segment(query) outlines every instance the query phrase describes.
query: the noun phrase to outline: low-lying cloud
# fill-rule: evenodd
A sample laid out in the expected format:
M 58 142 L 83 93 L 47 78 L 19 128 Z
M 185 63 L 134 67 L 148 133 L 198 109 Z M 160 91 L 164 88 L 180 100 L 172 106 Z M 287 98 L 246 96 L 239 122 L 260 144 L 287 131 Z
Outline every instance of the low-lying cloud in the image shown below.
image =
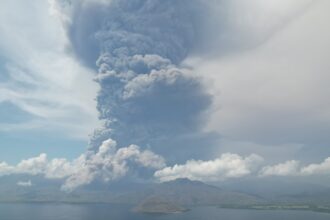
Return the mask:
M 180 178 L 188 178 L 192 180 L 197 180 L 201 181 L 214 182 L 222 181 L 231 178 L 237 178 L 245 176 L 250 175 L 258 168 L 263 160 L 263 158 L 257 155 L 252 155 L 245 157 L 240 156 L 236 154 L 227 153 L 222 155 L 218 158 L 214 160 L 207 161 L 197 160 L 188 160 L 185 164 L 181 165 L 175 165 L 171 167 L 167 167 L 161 170 L 156 171 L 154 175 L 161 182 L 174 180 Z
M 27 181 L 21 181 L 17 182 L 17 185 L 23 187 L 31 187 L 33 185 L 31 180 Z
M 62 158 L 56 158 L 48 161 L 46 154 L 42 154 L 37 157 L 23 160 L 15 166 L 11 166 L 4 162 L 0 163 L 0 176 L 16 174 L 41 175 L 49 179 L 63 179 L 64 183 L 62 189 L 66 191 L 71 191 L 80 186 L 88 184 L 95 180 L 97 178 L 107 182 L 121 178 L 125 176 L 129 170 L 140 168 L 159 169 L 165 166 L 165 160 L 161 157 L 148 150 L 141 150 L 139 146 L 133 145 L 117 149 L 117 143 L 109 138 L 101 145 L 96 153 L 92 152 L 88 152 L 75 159 L 72 161 Z
M 153 176 L 155 181 L 164 182 L 171 181 L 180 178 L 187 178 L 193 180 L 216 183 L 232 179 L 237 179 L 245 177 L 252 177 L 265 178 L 274 176 L 287 177 L 330 176 L 330 158 L 326 158 L 323 162 L 304 165 L 300 161 L 292 160 L 273 165 L 265 165 L 265 161 L 263 157 L 255 154 L 245 156 L 229 153 L 223 154 L 213 160 L 204 161 L 202 160 L 189 160 L 183 164 L 176 164 L 172 166 L 166 166 L 165 159 L 149 150 L 141 150 L 139 146 L 131 145 L 127 147 L 117 148 L 117 143 L 111 139 L 107 139 L 99 148 L 97 152 L 88 152 L 71 161 L 63 158 L 56 158 L 49 160 L 46 154 L 42 154 L 37 157 L 26 159 L 14 166 L 8 164 L 4 162 L 0 162 L 0 177 L 8 175 L 22 174 L 32 176 L 40 175 L 48 179 L 59 179 L 63 180 L 62 190 L 70 192 L 78 188 L 92 183 L 97 180 L 101 180 L 105 183 L 123 178 L 132 173 L 140 169 L 154 172 Z M 20 186 L 30 186 L 29 182 L 21 182 Z
M 330 158 L 326 158 L 323 162 L 319 163 L 315 163 L 303 166 L 302 162 L 294 160 L 289 161 L 279 164 L 271 166 L 267 166 L 262 169 L 259 174 L 264 177 L 267 176 L 299 176 L 326 175 L 330 175 Z

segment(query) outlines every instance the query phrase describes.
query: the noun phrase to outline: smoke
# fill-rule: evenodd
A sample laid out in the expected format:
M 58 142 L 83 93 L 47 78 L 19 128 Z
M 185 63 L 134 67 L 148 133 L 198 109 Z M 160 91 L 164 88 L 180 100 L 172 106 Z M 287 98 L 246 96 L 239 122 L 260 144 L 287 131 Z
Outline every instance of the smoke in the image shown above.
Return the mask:
M 82 186 L 90 183 L 96 179 L 100 179 L 106 182 L 116 180 L 125 176 L 129 171 L 130 167 L 141 167 L 153 169 L 158 169 L 164 167 L 165 165 L 164 159 L 160 156 L 148 150 L 141 151 L 139 146 L 135 145 L 131 145 L 127 147 L 123 147 L 118 149 L 116 148 L 117 144 L 114 140 L 110 139 L 103 142 L 98 151 L 94 154 L 85 154 L 68 165 L 70 171 L 62 188 L 64 191 L 71 191 L 80 186 Z
M 205 120 L 207 110 L 211 104 L 212 98 L 205 90 L 200 78 L 181 63 L 193 52 L 200 38 L 202 22 L 201 15 L 206 14 L 207 6 L 198 0 L 189 1 L 161 0 L 113 0 L 106 3 L 102 1 L 69 1 L 62 1 L 56 6 L 61 8 L 65 15 L 68 32 L 74 52 L 83 63 L 89 66 L 95 62 L 98 72 L 95 78 L 101 88 L 97 97 L 97 107 L 104 124 L 102 128 L 96 130 L 90 142 L 90 149 L 96 152 L 104 140 L 111 138 L 117 141 L 121 145 L 137 144 L 141 146 L 147 146 L 162 154 L 170 154 L 169 149 L 179 152 L 182 143 L 193 146 L 194 144 L 208 139 L 208 134 L 202 134 L 201 129 Z M 191 156 L 197 156 L 197 152 L 191 151 Z M 187 157 L 183 151 L 178 157 Z
M 60 11 L 60 17 L 65 23 L 71 46 L 74 53 L 81 62 L 97 71 L 96 80 L 101 87 L 97 97 L 97 107 L 100 117 L 104 123 L 102 127 L 96 130 L 90 142 L 90 149 L 96 152 L 104 140 L 111 138 L 115 140 L 122 146 L 133 144 L 150 148 L 157 153 L 165 156 L 171 163 L 182 162 L 192 158 L 207 159 L 211 151 L 204 148 L 213 148 L 217 134 L 206 133 L 202 131 L 207 119 L 212 101 L 212 97 L 204 86 L 201 78 L 204 73 L 197 75 L 188 67 L 183 64 L 186 59 L 195 54 L 204 50 L 210 51 L 214 50 L 224 54 L 226 50 L 234 50 L 248 48 L 265 41 L 276 30 L 280 29 L 289 18 L 293 7 L 282 2 L 274 5 L 274 9 L 269 9 L 262 1 L 254 0 L 251 5 L 237 1 L 231 3 L 227 1 L 201 0 L 95 0 L 53 0 L 53 11 Z M 261 19 L 271 17 L 267 21 L 270 25 L 267 31 L 263 29 L 265 22 L 260 24 L 249 16 L 251 11 L 256 11 Z M 254 37 L 254 33 L 262 38 Z
M 51 11 L 62 20 L 66 28 L 72 51 L 83 64 L 97 71 L 95 80 L 100 86 L 100 90 L 97 96 L 97 107 L 100 119 L 104 122 L 102 128 L 96 129 L 90 141 L 89 151 L 84 156 L 78 167 L 83 167 L 87 164 L 86 169 L 79 169 L 80 173 L 70 171 L 63 189 L 71 190 L 80 185 L 87 184 L 98 178 L 108 181 L 125 176 L 130 164 L 125 163 L 122 168 L 114 165 L 116 157 L 111 157 L 111 161 L 107 159 L 100 159 L 104 144 L 109 140 L 115 140 L 118 146 L 130 146 L 132 147 L 118 149 L 117 155 L 126 151 L 142 153 L 135 153 L 134 159 L 144 167 L 161 168 L 165 165 L 164 160 L 158 154 L 163 155 L 167 158 L 175 152 L 171 159 L 175 161 L 198 156 L 202 151 L 190 150 L 194 148 L 200 148 L 208 145 L 209 134 L 205 134 L 201 131 L 206 119 L 207 110 L 211 104 L 212 98 L 205 90 L 202 79 L 181 63 L 196 49 L 201 35 L 202 20 L 201 15 L 206 15 L 207 5 L 198 0 L 113 0 L 109 1 L 99 0 L 51 0 Z M 141 150 L 137 145 L 153 150 Z M 150 163 L 150 158 L 155 158 L 154 162 Z
M 253 0 L 251 4 L 238 1 L 190 0 L 120 0 L 104 1 L 90 0 L 80 1 L 76 0 L 62 1 L 59 7 L 64 11 L 68 34 L 74 52 L 81 62 L 98 70 L 96 80 L 101 88 L 97 97 L 97 107 L 104 124 L 102 128 L 96 130 L 90 142 L 91 150 L 97 150 L 103 141 L 109 138 L 115 139 L 119 144 L 125 146 L 133 143 L 142 146 L 149 146 L 156 152 L 165 156 L 172 162 L 183 162 L 190 158 L 205 158 L 210 151 L 205 150 L 205 146 L 211 147 L 213 137 L 200 131 L 207 122 L 207 114 L 212 101 L 211 95 L 207 93 L 200 77 L 182 64 L 189 56 L 202 49 L 224 54 L 227 50 L 234 51 L 253 47 L 264 42 L 305 7 L 296 7 L 296 0 L 286 1 L 272 1 L 273 8 L 258 0 Z M 250 15 L 257 14 L 256 18 Z
M 103 140 L 110 137 L 125 145 L 129 142 L 144 145 L 150 144 L 154 149 L 157 145 L 158 149 L 165 147 L 158 140 L 174 139 L 185 134 L 196 132 L 201 124 L 203 114 L 211 102 L 210 96 L 204 92 L 203 87 L 198 78 L 187 69 L 181 67 L 180 64 L 193 48 L 197 37 L 196 25 L 197 5 L 197 1 L 136 1 L 120 0 L 122 1 L 112 1 L 100 30 L 94 35 L 100 43 L 101 53 L 97 61 L 98 70 L 97 81 L 101 87 L 97 100 L 101 119 L 105 120 L 104 128 L 95 133 L 90 146 L 95 150 Z

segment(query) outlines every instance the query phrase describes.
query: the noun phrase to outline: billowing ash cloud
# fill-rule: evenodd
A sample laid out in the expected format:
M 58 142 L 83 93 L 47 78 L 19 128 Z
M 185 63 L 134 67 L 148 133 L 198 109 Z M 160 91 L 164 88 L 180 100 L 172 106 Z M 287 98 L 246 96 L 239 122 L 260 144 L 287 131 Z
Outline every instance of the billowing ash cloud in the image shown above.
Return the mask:
M 197 157 L 202 152 L 206 151 L 189 149 L 205 147 L 211 145 L 204 142 L 210 140 L 209 134 L 204 134 L 200 131 L 205 119 L 206 112 L 211 103 L 211 97 L 202 86 L 201 79 L 188 68 L 182 66 L 182 62 L 194 49 L 200 37 L 202 18 L 206 11 L 207 5 L 198 0 L 113 0 L 111 1 L 68 1 L 59 1 L 63 11 L 67 11 L 66 19 L 69 37 L 75 53 L 82 62 L 90 66 L 95 63 L 98 70 L 96 80 L 101 87 L 97 99 L 100 117 L 104 122 L 104 126 L 96 131 L 90 142 L 91 150 L 97 151 L 102 142 L 110 137 L 115 140 L 121 145 L 137 144 L 141 146 L 149 146 L 156 152 L 166 156 L 176 151 L 176 158 L 169 158 L 173 161 L 179 159 L 185 160 L 189 157 Z
M 210 104 L 210 97 L 205 93 L 199 80 L 187 69 L 181 68 L 179 64 L 192 49 L 197 36 L 195 26 L 196 1 L 144 1 L 118 0 L 111 3 L 100 30 L 94 35 L 100 41 L 101 54 L 97 62 L 99 69 L 97 80 L 101 86 L 101 90 L 98 96 L 98 108 L 102 119 L 106 120 L 105 127 L 96 133 L 92 141 L 92 148 L 97 148 L 102 141 L 110 136 L 123 144 L 135 143 L 143 145 L 149 144 L 164 155 L 169 148 L 180 147 L 175 145 L 169 146 L 163 146 L 167 139 L 175 139 L 197 131 L 201 123 L 202 114 Z
M 68 166 L 70 171 L 62 188 L 67 191 L 70 191 L 79 186 L 88 184 L 98 178 L 107 182 L 115 180 L 123 177 L 130 171 L 130 165 L 133 167 L 141 167 L 155 169 L 163 168 L 165 165 L 164 159 L 160 156 L 148 150 L 143 151 L 136 145 L 131 145 L 127 147 L 116 149 L 117 143 L 111 139 L 110 139 L 103 142 L 96 153 L 84 154 Z

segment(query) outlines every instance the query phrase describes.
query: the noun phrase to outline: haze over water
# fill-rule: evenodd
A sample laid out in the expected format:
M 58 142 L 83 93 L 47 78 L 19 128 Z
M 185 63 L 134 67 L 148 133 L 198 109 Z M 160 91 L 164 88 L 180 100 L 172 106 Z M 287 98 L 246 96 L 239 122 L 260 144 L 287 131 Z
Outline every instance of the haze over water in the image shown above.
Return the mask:
M 325 220 L 329 219 L 330 214 L 320 213 L 305 211 L 267 211 L 245 210 L 223 209 L 215 207 L 196 207 L 187 212 L 175 214 L 163 215 L 138 214 L 130 211 L 131 207 L 122 205 L 98 204 L 45 204 L 20 204 L 0 204 L 0 220 L 24 220 L 28 219 L 35 220 L 92 220 L 146 220 L 152 219 L 167 220 L 200 220 L 204 219 L 213 220 L 217 220 L 221 219 L 228 220 L 297 220 Z

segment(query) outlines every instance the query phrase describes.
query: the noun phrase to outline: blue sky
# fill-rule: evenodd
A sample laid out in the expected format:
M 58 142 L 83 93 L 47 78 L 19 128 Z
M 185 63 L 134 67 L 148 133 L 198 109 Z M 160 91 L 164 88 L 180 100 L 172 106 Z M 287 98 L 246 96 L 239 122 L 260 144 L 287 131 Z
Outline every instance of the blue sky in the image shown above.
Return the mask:
M 92 81 L 93 75 L 87 71 L 66 51 L 65 35 L 60 23 L 55 17 L 51 16 L 49 3 L 45 1 L 37 1 L 33 3 L 26 3 L 22 1 L 3 1 L 1 5 L 1 20 L 7 20 L 1 23 L 1 51 L 0 60 L 1 96 L 0 111 L 1 159 L 10 162 L 17 162 L 22 159 L 37 155 L 42 152 L 47 153 L 52 157 L 62 156 L 72 158 L 78 155 L 87 148 L 88 140 L 88 134 L 92 132 L 98 121 L 97 116 L 96 105 L 93 100 L 97 90 L 97 85 Z M 83 80 L 75 80 L 78 73 L 86 76 Z M 26 7 L 32 9 L 27 12 Z M 86 89 L 81 90 L 80 85 Z
M 47 132 L 37 129 L 30 131 L 19 131 L 11 132 L 13 131 L 1 132 L 0 136 L 1 138 L 2 159 L 11 163 L 17 163 L 23 158 L 28 158 L 37 155 L 41 152 L 45 152 L 51 157 L 63 157 L 72 158 L 76 157 L 87 148 L 87 144 L 86 140 L 81 140 L 69 138 L 62 135 L 54 136 L 53 132 Z M 22 110 L 9 102 L 2 102 L 0 106 L 0 123 L 13 124 L 31 120 L 34 116 Z
M 330 34 L 328 9 L 330 5 L 326 0 L 252 0 L 247 3 L 238 0 L 226 1 L 198 0 L 177 2 L 173 0 L 111 0 L 38 0 L 31 2 L 13 0 L 0 2 L 0 176 L 18 173 L 43 174 L 47 178 L 63 178 L 65 191 L 88 184 L 97 178 L 109 181 L 132 174 L 139 177 L 152 173 L 150 178 L 163 181 L 184 177 L 205 181 L 219 181 L 251 175 L 257 178 L 269 176 L 299 176 L 326 175 L 330 159 L 329 136 L 330 124 L 328 95 Z M 215 172 L 199 173 L 200 169 L 206 166 Z M 29 173 L 27 168 L 37 168 L 34 173 Z M 99 165 L 103 166 L 99 171 L 91 168 Z

